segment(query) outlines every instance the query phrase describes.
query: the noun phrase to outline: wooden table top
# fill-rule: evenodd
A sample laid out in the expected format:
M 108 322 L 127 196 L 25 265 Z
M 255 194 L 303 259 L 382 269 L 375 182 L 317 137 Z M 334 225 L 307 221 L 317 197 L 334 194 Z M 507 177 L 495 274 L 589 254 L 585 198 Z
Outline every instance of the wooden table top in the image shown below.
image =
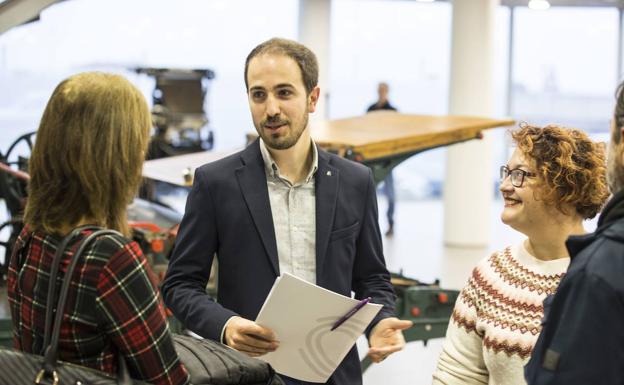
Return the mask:
M 377 111 L 358 117 L 311 123 L 311 133 L 313 138 L 321 147 L 339 152 L 349 149 L 361 155 L 364 160 L 369 160 L 394 156 L 399 154 L 415 152 L 462 141 L 477 138 L 482 130 L 498 127 L 514 125 L 514 120 L 508 119 L 496 119 L 468 116 L 454 116 L 414 115 L 398 113 L 393 111 Z
M 326 121 L 311 122 L 310 126 L 312 138 L 323 148 L 343 155 L 349 150 L 359 155 L 359 160 L 366 161 L 412 153 L 479 137 L 482 130 L 491 128 L 514 125 L 514 121 L 510 119 L 495 119 L 467 116 L 453 116 L 411 115 L 388 111 L 378 111 L 364 115 L 351 118 Z M 143 173 L 144 177 L 181 186 L 191 186 L 194 170 L 202 165 L 222 158 L 241 149 L 234 149 L 226 151 L 209 151 L 153 160 L 145 162 Z

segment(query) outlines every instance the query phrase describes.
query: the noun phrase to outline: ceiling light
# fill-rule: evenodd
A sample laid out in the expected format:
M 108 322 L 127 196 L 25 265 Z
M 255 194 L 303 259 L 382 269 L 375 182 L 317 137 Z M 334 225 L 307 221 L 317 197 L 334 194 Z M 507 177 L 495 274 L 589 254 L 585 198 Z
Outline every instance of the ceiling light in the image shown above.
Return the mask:
M 549 8 L 550 8 L 550 3 L 546 0 L 530 0 L 528 4 L 528 7 L 533 10 L 545 10 Z

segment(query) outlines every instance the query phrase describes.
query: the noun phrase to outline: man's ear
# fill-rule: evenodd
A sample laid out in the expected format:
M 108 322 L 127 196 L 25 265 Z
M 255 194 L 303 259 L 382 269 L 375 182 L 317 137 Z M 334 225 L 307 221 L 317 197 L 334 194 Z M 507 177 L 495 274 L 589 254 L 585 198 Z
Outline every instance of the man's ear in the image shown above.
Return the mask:
M 315 112 L 316 106 L 317 103 L 319 98 L 320 93 L 320 89 L 317 85 L 310 93 L 308 96 L 308 112 L 310 113 Z

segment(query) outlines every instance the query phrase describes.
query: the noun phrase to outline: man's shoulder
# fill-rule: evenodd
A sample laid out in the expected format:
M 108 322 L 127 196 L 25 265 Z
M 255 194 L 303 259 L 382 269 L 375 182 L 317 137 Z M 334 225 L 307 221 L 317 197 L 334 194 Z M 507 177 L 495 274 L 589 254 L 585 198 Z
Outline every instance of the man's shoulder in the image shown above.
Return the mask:
M 234 170 L 244 165 L 243 157 L 245 153 L 250 151 L 249 147 L 241 150 L 214 161 L 204 164 L 197 169 L 197 173 L 203 175 L 207 174 L 212 176 L 216 174 L 217 175 L 224 174 Z
M 620 232 L 624 230 L 624 219 L 621 219 L 599 234 L 596 235 L 595 240 L 573 258 L 572 258 L 568 272 L 569 279 L 579 280 L 590 279 L 598 279 L 608 285 L 620 293 L 624 294 L 624 282 L 621 278 L 624 274 L 624 238 Z

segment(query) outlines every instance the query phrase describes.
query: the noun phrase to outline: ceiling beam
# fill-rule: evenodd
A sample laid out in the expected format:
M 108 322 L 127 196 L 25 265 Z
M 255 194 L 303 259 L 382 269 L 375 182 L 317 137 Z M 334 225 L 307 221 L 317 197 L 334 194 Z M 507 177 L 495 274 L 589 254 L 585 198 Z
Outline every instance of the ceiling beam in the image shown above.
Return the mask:
M 31 21 L 38 20 L 40 14 L 42 10 L 55 3 L 64 0 L 5 0 L 4 2 L 0 2 L 0 34 L 1 34 L 14 27 Z

